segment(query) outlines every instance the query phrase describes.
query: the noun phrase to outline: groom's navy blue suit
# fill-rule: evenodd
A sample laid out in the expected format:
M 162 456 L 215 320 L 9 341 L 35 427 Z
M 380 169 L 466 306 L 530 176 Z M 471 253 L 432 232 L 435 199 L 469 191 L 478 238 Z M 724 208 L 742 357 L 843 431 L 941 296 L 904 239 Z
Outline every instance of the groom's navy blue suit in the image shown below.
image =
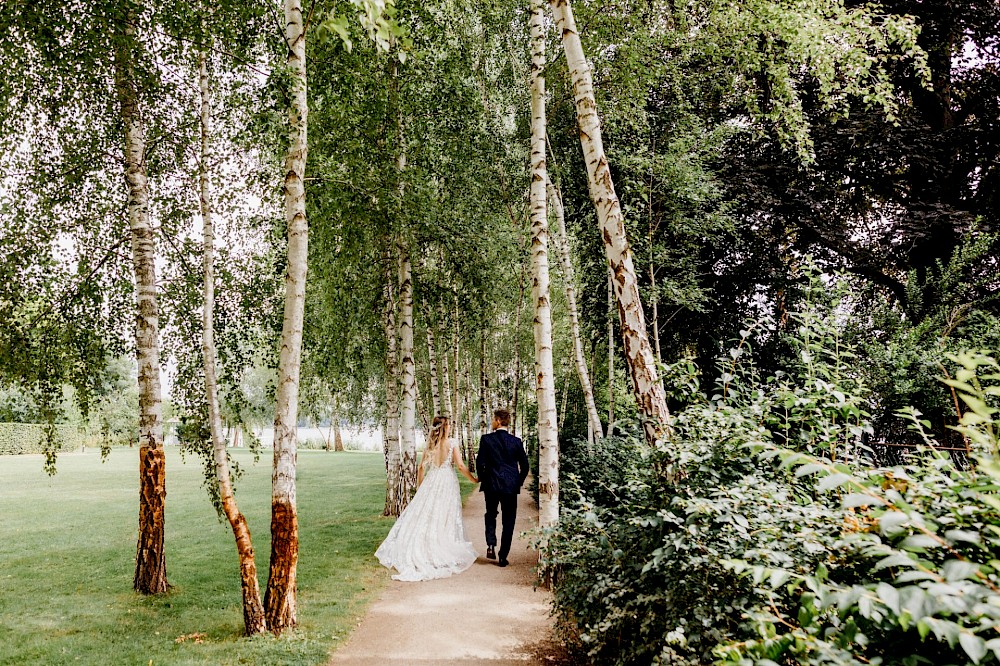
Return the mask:
M 476 463 L 477 472 L 481 483 L 481 490 L 485 495 L 486 510 L 485 517 L 485 533 L 487 545 L 496 548 L 496 519 L 499 507 L 502 517 L 502 528 L 500 548 L 497 554 L 501 563 L 505 562 L 511 547 L 517 509 L 517 496 L 529 470 L 529 463 L 521 440 L 502 429 L 498 429 L 481 437 Z

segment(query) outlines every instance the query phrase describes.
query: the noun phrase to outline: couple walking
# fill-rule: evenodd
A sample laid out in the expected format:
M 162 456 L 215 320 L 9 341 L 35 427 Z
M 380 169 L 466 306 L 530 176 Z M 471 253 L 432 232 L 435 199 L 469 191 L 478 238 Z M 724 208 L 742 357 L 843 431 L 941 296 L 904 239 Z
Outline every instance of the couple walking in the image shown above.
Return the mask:
M 492 423 L 493 431 L 481 437 L 476 463 L 479 479 L 471 474 L 463 462 L 459 451 L 450 438 L 450 422 L 447 417 L 435 416 L 418 469 L 418 490 L 375 553 L 382 565 L 397 569 L 396 580 L 419 581 L 445 577 L 465 571 L 476 561 L 478 554 L 465 536 L 459 487 L 454 467 L 474 482 L 479 482 L 486 501 L 485 526 L 488 559 L 496 559 L 499 566 L 507 566 L 513 536 L 517 507 L 517 496 L 529 470 L 528 461 L 521 440 L 507 432 L 511 416 L 505 408 L 494 412 Z M 497 552 L 496 523 L 498 509 L 502 522 L 500 545 Z

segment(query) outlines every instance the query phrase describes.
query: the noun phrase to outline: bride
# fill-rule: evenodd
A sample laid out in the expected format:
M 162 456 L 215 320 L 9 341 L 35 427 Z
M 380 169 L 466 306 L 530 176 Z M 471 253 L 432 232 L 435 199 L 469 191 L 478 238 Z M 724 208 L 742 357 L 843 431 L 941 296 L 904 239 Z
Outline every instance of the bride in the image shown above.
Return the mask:
M 466 537 L 463 523 L 460 491 L 453 465 L 474 483 L 479 480 L 470 473 L 449 438 L 449 419 L 438 415 L 433 420 L 426 447 L 418 468 L 418 489 L 375 554 L 384 566 L 399 572 L 391 578 L 403 581 L 419 581 L 440 578 L 463 572 L 476 561 L 477 553 Z

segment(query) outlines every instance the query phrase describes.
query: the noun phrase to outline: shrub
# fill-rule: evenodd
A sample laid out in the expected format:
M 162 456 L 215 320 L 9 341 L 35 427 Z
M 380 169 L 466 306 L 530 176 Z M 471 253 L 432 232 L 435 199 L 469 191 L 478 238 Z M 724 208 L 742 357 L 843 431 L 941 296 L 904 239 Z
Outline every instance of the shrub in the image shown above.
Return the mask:
M 772 377 L 759 378 L 750 360 L 754 327 L 749 327 L 719 365 L 717 390 L 707 399 L 692 392 L 688 406 L 676 413 L 669 438 L 650 449 L 635 441 L 602 444 L 595 457 L 584 443 L 563 449 L 563 462 L 567 503 L 558 526 L 543 535 L 542 573 L 553 579 L 555 612 L 578 631 L 580 648 L 591 662 L 603 664 L 921 664 L 967 664 L 987 662 L 1000 654 L 999 501 L 1000 473 L 996 437 L 1000 372 L 994 359 L 979 353 L 952 357 L 959 369 L 951 383 L 967 407 L 959 427 L 975 449 L 978 468 L 963 473 L 929 448 L 905 467 L 873 468 L 861 442 L 870 431 L 866 389 L 852 349 L 840 338 L 836 303 L 819 303 L 793 315 L 789 345 L 797 359 Z M 765 318 L 756 327 L 771 329 Z
M 80 429 L 75 426 L 67 425 L 61 425 L 49 426 L 42 424 L 0 423 L 0 455 L 33 454 L 46 453 L 47 435 L 51 427 L 54 436 L 52 441 L 56 451 L 62 451 L 78 449 L 84 445 L 84 436 Z

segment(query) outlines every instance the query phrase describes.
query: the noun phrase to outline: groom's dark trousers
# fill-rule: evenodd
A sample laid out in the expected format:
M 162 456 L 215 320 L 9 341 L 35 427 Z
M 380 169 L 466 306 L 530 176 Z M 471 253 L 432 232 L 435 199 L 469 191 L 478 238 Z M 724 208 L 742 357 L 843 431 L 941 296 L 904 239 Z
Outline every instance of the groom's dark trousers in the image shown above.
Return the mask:
M 485 522 L 486 545 L 496 547 L 496 520 L 498 507 L 502 517 L 502 527 L 500 547 L 497 553 L 500 562 L 506 560 L 511 547 L 517 511 L 517 496 L 523 483 L 529 472 L 529 464 L 521 440 L 502 429 L 498 429 L 481 437 L 476 464 L 486 505 Z
M 498 493 L 485 490 L 484 497 L 486 505 L 485 522 L 486 545 L 496 547 L 497 543 L 496 530 L 496 520 L 499 506 L 502 522 L 502 528 L 499 549 L 497 553 L 500 560 L 506 560 L 511 547 L 515 525 L 517 509 L 517 494 Z

